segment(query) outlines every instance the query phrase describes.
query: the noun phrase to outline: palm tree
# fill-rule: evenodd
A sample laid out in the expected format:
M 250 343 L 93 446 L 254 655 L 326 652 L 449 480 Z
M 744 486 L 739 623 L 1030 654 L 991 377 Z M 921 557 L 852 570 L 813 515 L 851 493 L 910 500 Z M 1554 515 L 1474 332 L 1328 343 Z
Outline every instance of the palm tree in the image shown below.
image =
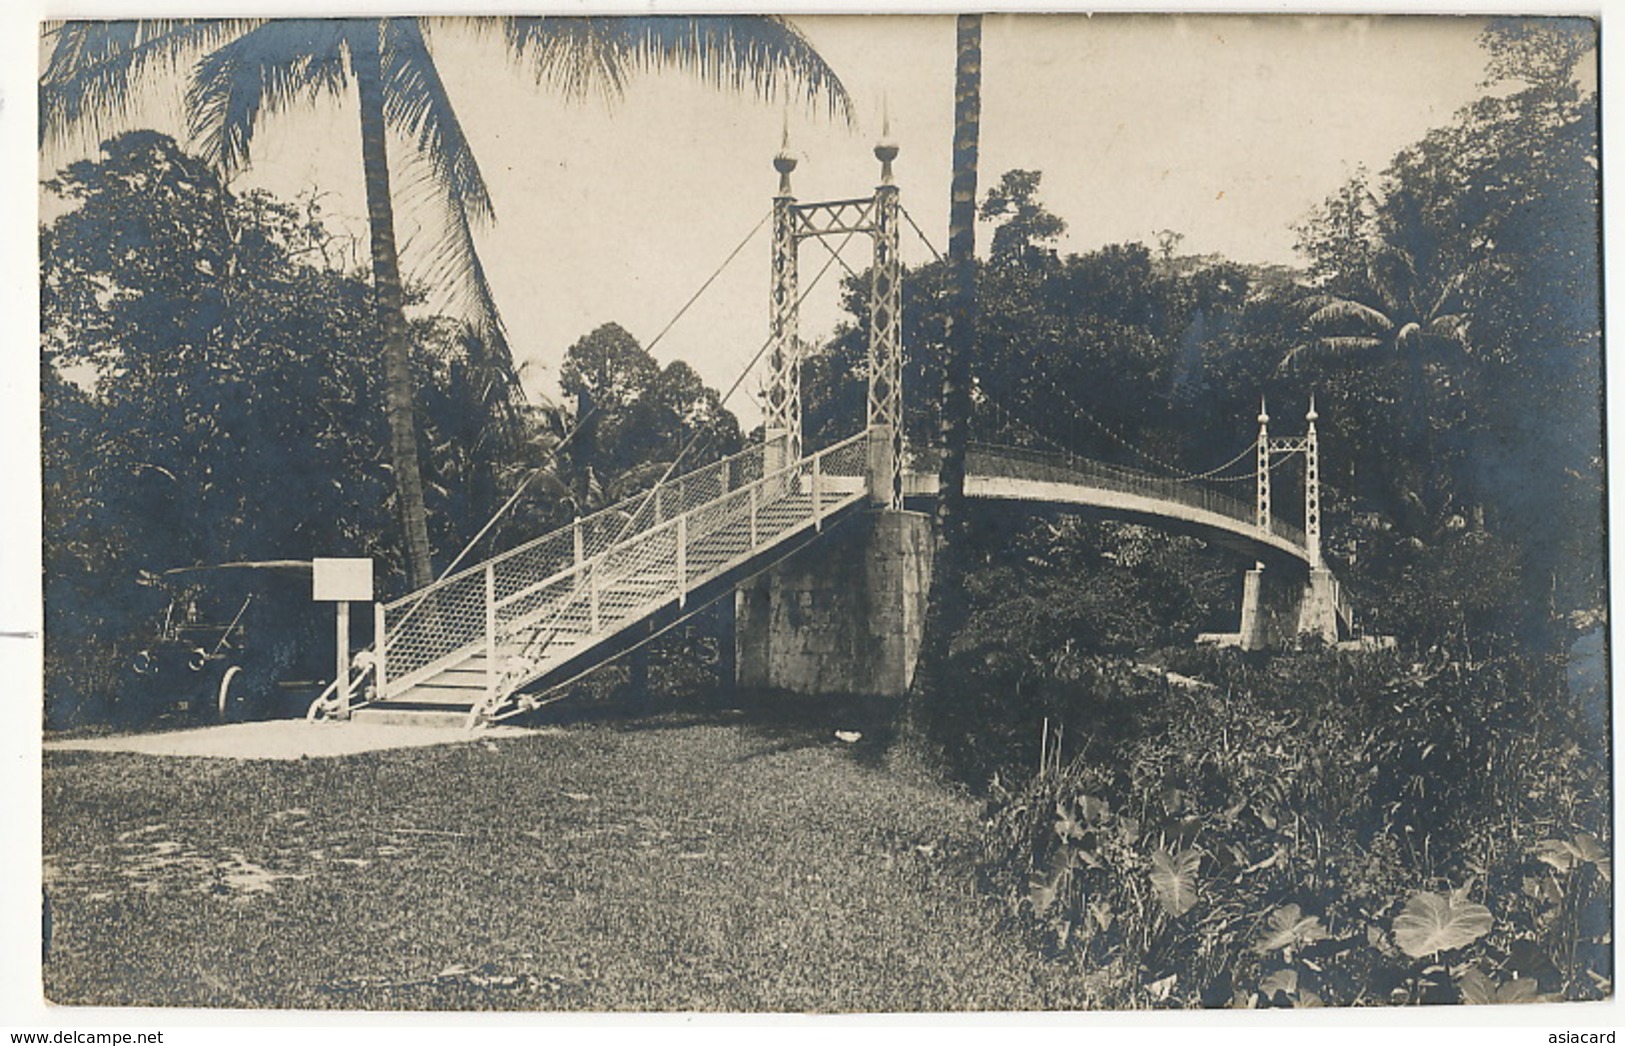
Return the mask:
M 1384 351 L 1406 363 L 1409 379 L 1407 411 L 1413 432 L 1419 431 L 1426 412 L 1426 367 L 1448 353 L 1468 350 L 1469 316 L 1459 308 L 1462 288 L 1475 269 L 1468 267 L 1443 280 L 1425 280 L 1410 252 L 1384 243 L 1372 251 L 1366 266 L 1364 295 L 1314 295 L 1304 301 L 1309 313 L 1304 323 L 1315 339 L 1292 349 L 1282 361 L 1282 368 L 1293 366 L 1306 352 L 1377 359 Z
M 191 133 L 208 157 L 229 171 L 245 164 L 262 117 L 355 85 L 359 110 L 375 301 L 384 343 L 386 402 L 399 519 L 405 535 L 409 581 L 417 588 L 432 580 L 432 566 L 413 412 L 414 400 L 388 149 L 390 130 L 406 138 L 441 214 L 442 236 L 430 251 L 430 281 L 454 286 L 461 311 L 504 376 L 511 396 L 522 400 L 503 328 L 474 245 L 473 226 L 495 217 L 486 186 L 430 53 L 428 18 L 76 21 L 46 31 L 57 35 L 40 89 L 41 139 L 125 115 L 144 72 L 177 70 L 195 56 L 186 100 Z M 796 30 L 778 17 L 505 17 L 497 20 L 511 58 L 530 69 L 538 82 L 578 96 L 597 89 L 618 98 L 629 76 L 640 70 L 674 68 L 691 72 L 720 87 L 752 87 L 763 97 L 799 84 L 811 102 L 824 95 L 831 111 L 850 118 L 850 103 L 837 77 Z
M 936 512 L 936 544 L 925 627 L 913 696 L 950 701 L 948 661 L 953 638 L 969 614 L 964 588 L 966 513 L 964 487 L 970 411 L 971 360 L 976 349 L 976 288 L 975 231 L 980 119 L 981 56 L 981 15 L 961 14 L 957 20 L 954 124 L 948 253 L 952 303 L 946 341 L 940 425 L 943 447 Z M 923 710 L 911 699 L 909 713 L 912 718 Z
M 938 510 L 943 542 L 952 544 L 963 527 L 965 454 L 970 410 L 970 362 L 975 351 L 977 322 L 975 236 L 979 141 L 981 68 L 981 15 L 958 15 L 956 44 L 955 117 L 953 146 L 948 260 L 952 275 L 952 320 L 945 361 L 942 403 L 942 428 L 944 447 Z
M 1446 363 L 1457 364 L 1452 382 L 1458 389 L 1467 374 L 1459 365 L 1468 359 L 1470 318 L 1463 306 L 1464 286 L 1490 263 L 1472 263 L 1444 278 L 1432 278 L 1407 249 L 1380 242 L 1368 254 L 1361 292 L 1345 296 L 1322 294 L 1305 298 L 1305 327 L 1313 339 L 1288 351 L 1278 370 L 1289 369 L 1308 356 L 1347 358 L 1382 369 L 1395 364 L 1404 368 L 1404 389 L 1397 407 L 1395 434 L 1402 449 L 1390 462 L 1391 477 L 1415 533 L 1430 527 L 1450 499 L 1446 471 L 1438 460 L 1439 450 L 1430 414 L 1441 414 L 1445 405 L 1433 402 L 1428 370 Z
M 1333 350 L 1376 350 L 1387 344 L 1406 354 L 1423 348 L 1427 339 L 1443 339 L 1459 345 L 1466 345 L 1467 316 L 1453 309 L 1471 268 L 1431 285 L 1423 279 L 1411 254 L 1401 248 L 1383 245 L 1374 251 L 1366 267 L 1366 282 L 1374 307 L 1351 297 L 1321 296 L 1311 299 L 1314 310 L 1306 320 L 1311 330 L 1321 331 L 1350 322 L 1363 329 L 1352 335 L 1321 337 L 1320 345 Z

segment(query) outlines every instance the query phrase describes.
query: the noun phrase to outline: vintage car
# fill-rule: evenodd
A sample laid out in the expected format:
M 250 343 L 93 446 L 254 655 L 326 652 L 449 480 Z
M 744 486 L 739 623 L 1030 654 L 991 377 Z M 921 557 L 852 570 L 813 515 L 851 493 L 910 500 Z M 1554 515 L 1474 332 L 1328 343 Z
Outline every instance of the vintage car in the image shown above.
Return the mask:
M 128 692 L 130 718 L 152 719 L 180 714 L 211 721 L 275 718 L 302 714 L 312 698 L 331 680 L 334 669 L 332 610 L 311 602 L 312 563 L 285 560 L 184 567 L 144 576 L 143 582 L 163 590 L 169 599 L 152 637 L 132 659 L 133 683 Z

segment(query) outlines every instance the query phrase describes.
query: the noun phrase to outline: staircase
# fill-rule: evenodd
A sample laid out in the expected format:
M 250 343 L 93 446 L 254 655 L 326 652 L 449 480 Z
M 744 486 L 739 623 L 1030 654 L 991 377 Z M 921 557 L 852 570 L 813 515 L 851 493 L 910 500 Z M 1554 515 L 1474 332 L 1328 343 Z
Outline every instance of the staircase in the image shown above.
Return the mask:
M 525 710 L 529 696 L 574 679 L 731 589 L 739 581 L 811 540 L 823 527 L 867 501 L 867 432 L 862 432 L 799 461 L 779 465 L 771 447 L 759 445 L 654 488 L 374 610 L 384 657 L 362 658 L 366 698 L 351 705 L 355 718 L 405 722 L 493 722 Z M 312 706 L 312 718 L 341 712 L 330 692 Z

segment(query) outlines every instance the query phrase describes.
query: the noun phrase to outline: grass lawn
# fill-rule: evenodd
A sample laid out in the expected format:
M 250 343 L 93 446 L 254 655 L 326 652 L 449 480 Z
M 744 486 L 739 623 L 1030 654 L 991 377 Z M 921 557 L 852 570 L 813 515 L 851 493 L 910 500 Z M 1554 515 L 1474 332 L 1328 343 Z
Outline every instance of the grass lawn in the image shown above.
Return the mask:
M 754 717 L 726 715 L 574 724 L 523 737 L 301 761 L 194 759 L 83 752 L 48 752 L 44 772 L 44 848 L 51 921 L 45 992 L 54 1003 L 98 1005 L 413 1009 L 838 1011 L 1086 1008 L 1087 990 L 1077 969 L 1044 960 L 999 924 L 998 905 L 979 893 L 968 858 L 978 827 L 978 804 L 920 773 L 895 770 L 870 739 L 846 746 L 824 725 L 764 725 Z

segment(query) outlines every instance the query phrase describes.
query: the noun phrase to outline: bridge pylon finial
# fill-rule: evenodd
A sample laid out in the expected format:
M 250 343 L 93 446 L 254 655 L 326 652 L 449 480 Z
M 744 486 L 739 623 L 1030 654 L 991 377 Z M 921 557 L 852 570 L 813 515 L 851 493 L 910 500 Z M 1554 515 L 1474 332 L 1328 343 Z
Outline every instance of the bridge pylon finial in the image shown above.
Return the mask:
M 1267 425 L 1270 419 L 1267 410 L 1266 398 L 1261 393 L 1260 402 L 1260 411 L 1257 420 L 1260 425 Z
M 900 147 L 891 134 L 889 119 L 889 104 L 883 95 L 883 119 L 881 135 L 874 147 L 874 154 L 881 163 L 881 186 L 890 186 L 895 184 L 892 165 L 900 151 Z
M 1317 420 L 1319 416 L 1316 409 L 1314 392 L 1310 394 L 1309 405 L 1306 419 L 1311 428 Z
M 788 110 L 786 109 L 783 126 L 780 149 L 773 159 L 773 166 L 780 176 L 778 197 L 793 197 L 790 176 L 799 161 L 790 149 L 788 127 Z

